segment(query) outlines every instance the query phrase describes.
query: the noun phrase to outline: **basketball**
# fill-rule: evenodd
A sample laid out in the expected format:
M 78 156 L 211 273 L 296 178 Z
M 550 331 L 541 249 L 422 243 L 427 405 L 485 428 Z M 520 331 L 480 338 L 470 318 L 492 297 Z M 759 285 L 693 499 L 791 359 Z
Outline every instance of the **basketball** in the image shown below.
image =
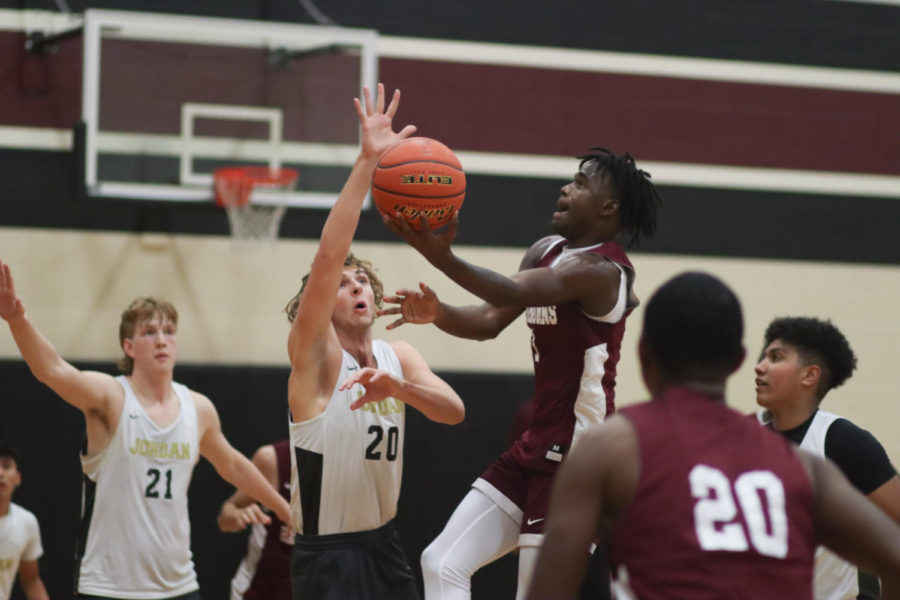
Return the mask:
M 465 196 L 466 178 L 459 159 L 446 145 L 434 139 L 423 137 L 413 137 L 404 140 L 387 149 L 379 158 L 372 180 L 372 196 L 376 207 L 383 216 L 400 212 L 415 231 L 421 230 L 420 215 L 427 217 L 428 227 L 433 230 L 448 223 L 455 208 L 459 209 Z

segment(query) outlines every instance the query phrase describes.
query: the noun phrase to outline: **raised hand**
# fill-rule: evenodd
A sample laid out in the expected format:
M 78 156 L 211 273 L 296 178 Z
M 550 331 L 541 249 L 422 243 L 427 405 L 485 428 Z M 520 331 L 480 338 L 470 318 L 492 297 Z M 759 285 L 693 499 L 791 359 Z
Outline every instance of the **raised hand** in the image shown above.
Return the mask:
M 399 237 L 403 239 L 433 264 L 443 256 L 451 252 L 450 247 L 456 236 L 459 220 L 458 210 L 454 209 L 453 213 L 446 227 L 437 233 L 431 231 L 427 225 L 427 219 L 420 215 L 421 227 L 420 231 L 413 230 L 403 216 L 398 211 L 392 215 L 385 214 L 382 218 L 386 226 Z
M 376 316 L 395 315 L 401 316 L 385 328 L 391 330 L 396 328 L 405 323 L 423 324 L 432 323 L 436 317 L 440 302 L 435 292 L 424 283 L 419 283 L 420 291 L 407 289 L 399 289 L 394 296 L 384 296 L 384 301 L 398 306 L 381 309 L 376 312 Z
M 11 321 L 23 317 L 25 312 L 23 304 L 17 295 L 14 288 L 14 284 L 9 265 L 0 261 L 0 317 L 7 321 Z
M 351 410 L 355 410 L 360 408 L 366 404 L 373 402 L 378 402 L 388 397 L 392 396 L 397 384 L 393 376 L 387 372 L 372 368 L 367 367 L 357 371 L 350 377 L 342 383 L 339 389 L 342 391 L 348 389 L 357 383 L 363 386 L 366 390 L 364 395 L 354 401 L 350 406 Z
M 371 90 L 367 87 L 363 87 L 364 102 L 354 97 L 354 103 L 359 117 L 362 135 L 362 155 L 368 158 L 378 158 L 386 149 L 417 131 L 414 125 L 406 125 L 399 133 L 395 133 L 392 128 L 392 120 L 396 113 L 399 106 L 400 96 L 400 90 L 395 90 L 390 103 L 385 110 L 385 93 L 383 84 L 379 83 L 374 104 L 371 97 Z

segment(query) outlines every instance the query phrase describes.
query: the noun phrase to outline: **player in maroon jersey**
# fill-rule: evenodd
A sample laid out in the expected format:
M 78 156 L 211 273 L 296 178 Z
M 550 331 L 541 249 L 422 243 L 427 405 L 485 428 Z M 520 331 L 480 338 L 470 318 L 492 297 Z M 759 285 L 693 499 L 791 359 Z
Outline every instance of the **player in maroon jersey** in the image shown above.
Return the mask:
M 251 527 L 247 551 L 232 580 L 230 600 L 291 600 L 290 563 L 294 540 L 291 526 L 265 511 L 254 499 L 238 489 L 222 505 L 217 521 L 219 528 L 224 532 L 236 532 Z M 291 461 L 289 440 L 285 439 L 275 443 L 262 446 L 255 452 L 252 461 L 277 491 L 289 502 L 290 498 L 290 477 Z
M 851 486 L 833 464 L 795 447 L 779 435 L 759 426 L 725 405 L 726 380 L 744 361 L 743 322 L 739 300 L 724 283 L 705 273 L 685 273 L 664 284 L 647 303 L 639 348 L 642 376 L 653 400 L 626 408 L 582 436 L 560 470 L 553 489 L 546 533 L 528 595 L 529 600 L 574 598 L 588 559 L 588 548 L 599 533 L 605 536 L 614 576 L 613 588 L 620 600 L 700 600 L 730 598 L 752 600 L 812 600 L 813 557 L 818 542 L 884 577 L 885 598 L 900 598 L 900 527 Z
M 477 479 L 440 534 L 421 556 L 426 599 L 469 598 L 471 576 L 478 568 L 519 547 L 519 595 L 523 595 L 542 536 L 548 495 L 554 473 L 575 437 L 590 424 L 600 422 L 614 410 L 614 384 L 625 320 L 638 302 L 632 288 L 635 271 L 619 241 L 632 243 L 655 232 L 659 198 L 646 173 L 638 168 L 630 154 L 619 155 L 597 148 L 595 153 L 583 156 L 573 180 L 561 188 L 552 221 L 555 234 L 539 240 L 527 251 L 516 274 L 509 278 L 459 259 L 450 249 L 459 220 L 456 214 L 444 233 L 414 232 L 399 214 L 384 217 L 387 225 L 451 279 L 486 302 L 481 306 L 454 307 L 441 303 L 434 292 L 422 283 L 419 290 L 402 290 L 384 300 L 400 304 L 379 313 L 401 315 L 389 328 L 405 323 L 430 323 L 455 336 L 481 340 L 494 338 L 524 311 L 531 331 L 535 378 L 532 422 L 515 443 Z

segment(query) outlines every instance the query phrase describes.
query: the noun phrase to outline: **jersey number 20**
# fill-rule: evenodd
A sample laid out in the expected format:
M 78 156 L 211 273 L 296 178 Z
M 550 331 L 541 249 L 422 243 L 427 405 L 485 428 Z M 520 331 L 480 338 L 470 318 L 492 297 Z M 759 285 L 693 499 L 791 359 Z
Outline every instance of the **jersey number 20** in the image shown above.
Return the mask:
M 384 429 L 379 425 L 371 425 L 368 429 L 368 433 L 373 434 L 374 438 L 366 449 L 365 458 L 369 460 L 380 460 L 382 455 L 380 445 L 385 436 Z M 385 452 L 385 456 L 388 461 L 395 461 L 398 455 L 399 443 L 399 428 L 395 426 L 390 426 L 387 431 L 387 436 Z
M 748 550 L 748 541 L 740 521 L 742 516 L 753 548 L 762 555 L 783 558 L 787 555 L 787 524 L 784 487 L 780 479 L 770 471 L 760 470 L 745 472 L 736 479 L 733 486 L 726 475 L 717 469 L 703 464 L 694 466 L 689 475 L 691 494 L 697 501 L 694 506 L 694 517 L 696 534 L 701 548 L 708 551 L 730 551 L 739 552 Z

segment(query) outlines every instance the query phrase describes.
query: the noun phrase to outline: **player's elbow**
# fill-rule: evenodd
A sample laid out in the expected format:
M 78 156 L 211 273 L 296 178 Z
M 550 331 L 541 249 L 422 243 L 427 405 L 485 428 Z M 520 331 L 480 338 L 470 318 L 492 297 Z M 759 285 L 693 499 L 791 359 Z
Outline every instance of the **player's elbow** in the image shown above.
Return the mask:
M 456 425 L 462 422 L 465 418 L 465 408 L 462 402 L 460 400 L 458 404 L 454 405 L 449 413 L 447 418 L 444 422 L 449 425 Z

